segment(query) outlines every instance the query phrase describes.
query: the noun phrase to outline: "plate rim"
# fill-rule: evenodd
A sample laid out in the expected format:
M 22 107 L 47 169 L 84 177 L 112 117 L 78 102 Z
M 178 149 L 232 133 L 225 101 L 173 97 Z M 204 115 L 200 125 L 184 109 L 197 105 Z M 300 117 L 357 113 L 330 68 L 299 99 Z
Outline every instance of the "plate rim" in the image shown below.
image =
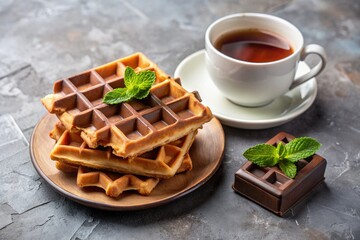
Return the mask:
M 259 119 L 249 120 L 238 119 L 220 114 L 216 112 L 212 109 L 213 114 L 225 125 L 242 129 L 254 129 L 252 130 L 261 129 L 266 129 L 278 126 L 283 124 L 299 116 L 311 107 L 315 100 L 318 92 L 317 82 L 315 76 L 307 82 L 312 84 L 312 88 L 310 96 L 299 104 L 300 105 L 305 102 L 307 103 L 295 111 L 281 116 L 269 119 L 262 119 L 264 120 Z M 199 57 L 198 55 L 205 55 L 205 49 L 202 49 L 192 53 L 184 58 L 178 65 L 175 70 L 174 75 L 176 77 L 180 77 L 179 72 L 183 69 L 185 64 L 194 58 Z M 308 67 L 305 61 L 300 61 L 304 64 Z
M 59 186 L 48 177 L 41 169 L 38 163 L 37 163 L 33 148 L 34 148 L 34 142 L 35 134 L 39 127 L 41 122 L 48 116 L 52 114 L 44 114 L 39 120 L 35 126 L 31 135 L 29 146 L 29 150 L 31 161 L 34 167 L 37 172 L 45 181 L 48 184 L 57 192 L 63 196 L 73 201 L 88 207 L 104 210 L 115 211 L 128 211 L 141 210 L 148 209 L 156 207 L 169 203 L 178 199 L 194 191 L 208 182 L 221 166 L 224 155 L 225 149 L 225 134 L 222 126 L 219 120 L 214 116 L 211 121 L 215 121 L 215 123 L 219 129 L 223 144 L 221 146 L 221 153 L 219 158 L 213 170 L 208 173 L 200 182 L 192 186 L 187 189 L 186 188 L 181 190 L 176 194 L 169 196 L 157 201 L 148 203 L 129 206 L 117 206 L 104 203 L 96 201 L 92 201 L 81 197 L 64 189 Z

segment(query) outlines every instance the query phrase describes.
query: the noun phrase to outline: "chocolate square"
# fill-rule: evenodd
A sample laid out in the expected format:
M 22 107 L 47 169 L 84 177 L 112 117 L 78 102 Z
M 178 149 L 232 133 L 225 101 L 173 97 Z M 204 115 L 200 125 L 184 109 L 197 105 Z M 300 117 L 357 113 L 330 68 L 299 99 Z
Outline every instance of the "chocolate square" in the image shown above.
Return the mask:
M 288 177 L 277 167 L 270 167 L 262 168 L 248 161 L 235 173 L 235 181 L 232 188 L 238 193 L 280 216 L 282 216 L 296 204 L 308 196 L 313 189 L 324 181 L 324 174 L 326 166 L 326 160 L 322 157 L 316 154 L 315 154 L 310 157 L 299 161 L 296 163 L 298 171 L 294 179 Z M 282 131 L 266 143 L 275 146 L 280 142 L 287 143 L 295 138 L 295 137 Z

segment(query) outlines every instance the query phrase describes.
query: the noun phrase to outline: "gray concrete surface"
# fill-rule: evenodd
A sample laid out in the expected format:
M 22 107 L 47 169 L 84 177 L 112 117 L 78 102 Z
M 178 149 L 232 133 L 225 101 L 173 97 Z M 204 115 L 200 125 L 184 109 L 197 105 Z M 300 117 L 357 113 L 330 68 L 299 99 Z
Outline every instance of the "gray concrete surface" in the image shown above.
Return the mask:
M 60 1 L 31 0 L 27 1 L 1 0 L 0 5 L 0 113 L 2 117 L 0 171 L 0 239 L 360 239 L 360 33 L 360 1 L 323 0 L 315 1 L 307 0 L 287 1 L 283 0 L 205 1 L 72 1 L 68 0 Z M 52 90 L 52 83 L 56 80 L 138 51 L 144 52 L 168 73 L 172 74 L 183 58 L 204 47 L 204 35 L 206 27 L 217 18 L 236 12 L 263 12 L 282 17 L 294 23 L 303 32 L 306 43 L 319 43 L 325 47 L 329 61 L 326 70 L 317 78 L 319 91 L 313 106 L 302 115 L 289 123 L 272 129 L 253 131 L 224 127 L 226 138 L 226 148 L 222 166 L 212 179 L 199 189 L 171 203 L 153 209 L 130 212 L 110 212 L 93 209 L 75 203 L 56 193 L 37 173 L 32 165 L 26 144 L 21 139 L 17 148 L 5 144 L 8 135 L 18 136 L 12 117 L 28 141 L 36 123 L 46 111 L 40 102 L 40 98 Z M 319 153 L 327 159 L 326 182 L 308 199 L 295 208 L 286 218 L 280 218 L 234 193 L 231 188 L 234 173 L 244 162 L 242 152 L 250 146 L 267 140 L 280 131 L 285 131 L 297 136 L 309 136 L 317 138 L 323 145 Z

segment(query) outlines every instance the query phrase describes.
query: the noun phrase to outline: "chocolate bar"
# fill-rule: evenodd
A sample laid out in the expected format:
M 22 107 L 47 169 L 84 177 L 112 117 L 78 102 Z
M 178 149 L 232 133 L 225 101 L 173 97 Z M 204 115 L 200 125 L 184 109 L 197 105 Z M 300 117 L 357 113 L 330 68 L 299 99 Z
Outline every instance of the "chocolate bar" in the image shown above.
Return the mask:
M 314 189 L 324 181 L 324 174 L 326 166 L 326 160 L 322 157 L 316 154 L 315 154 L 308 158 L 300 160 L 296 163 L 298 171 L 294 179 L 287 177 L 277 166 L 261 168 L 248 160 L 235 174 L 235 181 L 233 185 L 234 191 L 278 215 L 282 216 L 291 208 L 309 195 L 313 189 Z M 294 139 L 295 137 L 282 131 L 266 143 L 275 146 L 280 142 L 287 143 Z

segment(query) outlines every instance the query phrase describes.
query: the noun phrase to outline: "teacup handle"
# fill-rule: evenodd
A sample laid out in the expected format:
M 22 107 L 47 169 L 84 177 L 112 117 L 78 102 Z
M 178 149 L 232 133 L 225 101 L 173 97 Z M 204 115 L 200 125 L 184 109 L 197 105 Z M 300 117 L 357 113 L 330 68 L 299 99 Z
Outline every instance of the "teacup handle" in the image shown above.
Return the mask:
M 320 62 L 315 66 L 307 73 L 301 76 L 296 78 L 290 87 L 290 90 L 304 83 L 312 78 L 316 76 L 325 68 L 326 62 L 326 54 L 324 48 L 319 45 L 315 44 L 310 44 L 306 46 L 305 46 L 301 53 L 300 60 L 303 61 L 310 54 L 315 54 L 319 56 L 320 58 Z

